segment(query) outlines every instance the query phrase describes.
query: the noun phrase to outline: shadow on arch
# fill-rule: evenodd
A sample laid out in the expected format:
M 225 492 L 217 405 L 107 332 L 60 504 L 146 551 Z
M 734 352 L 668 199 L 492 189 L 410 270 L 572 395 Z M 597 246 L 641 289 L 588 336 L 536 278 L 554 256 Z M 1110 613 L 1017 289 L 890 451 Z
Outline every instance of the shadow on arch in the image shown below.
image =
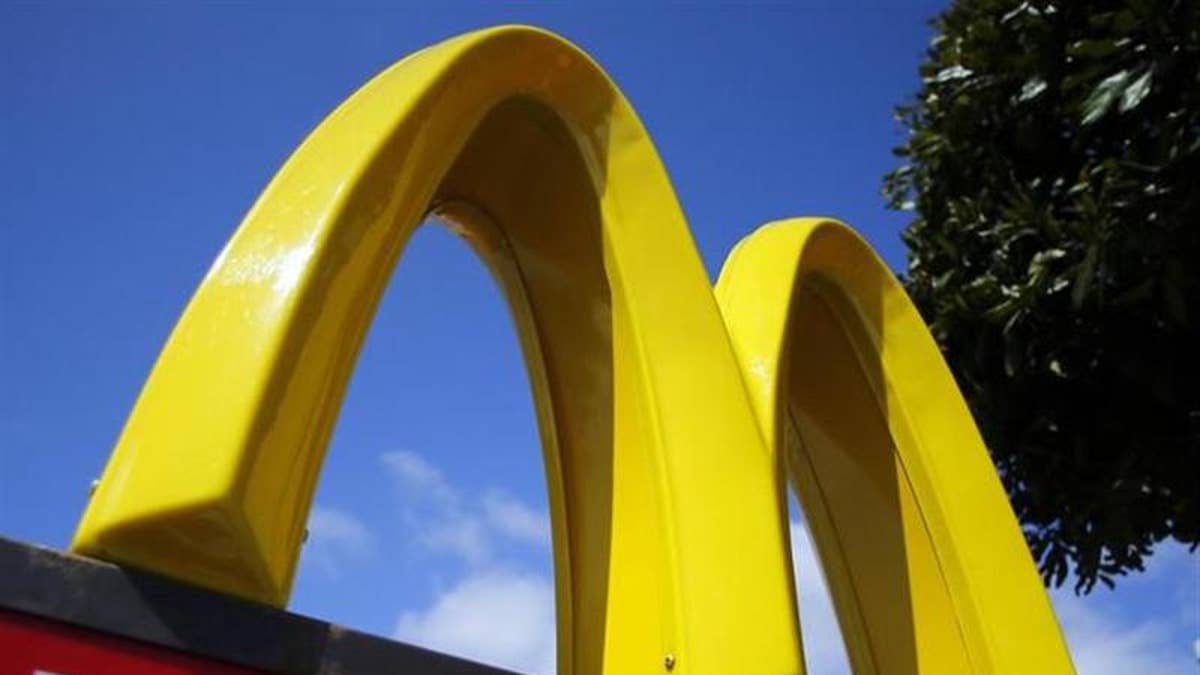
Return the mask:
M 288 598 L 307 512 L 349 374 L 389 274 L 413 229 L 431 212 L 464 233 L 498 277 L 515 315 L 531 376 L 544 446 L 554 537 L 560 673 L 678 672 L 799 672 L 799 644 L 787 565 L 787 526 L 774 471 L 708 281 L 662 165 L 633 110 L 601 70 L 576 48 L 540 30 L 509 27 L 472 33 L 415 53 L 377 76 L 337 108 L 297 149 L 258 200 L 196 291 L 149 376 L 78 528 L 74 550 L 153 571 L 229 594 L 282 606 Z
M 843 224 L 823 219 L 797 219 L 768 224 L 738 244 L 728 257 L 717 285 L 717 296 L 765 434 L 775 454 L 780 475 L 795 487 L 824 570 L 854 673 L 1073 673 L 1058 625 L 993 465 L 939 350 L 900 284 L 867 244 Z

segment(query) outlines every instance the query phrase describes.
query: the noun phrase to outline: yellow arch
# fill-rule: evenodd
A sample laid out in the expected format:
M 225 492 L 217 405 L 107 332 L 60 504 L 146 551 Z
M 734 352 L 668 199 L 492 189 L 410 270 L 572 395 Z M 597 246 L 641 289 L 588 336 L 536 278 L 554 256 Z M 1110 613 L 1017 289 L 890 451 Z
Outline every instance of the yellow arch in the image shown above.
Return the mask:
M 1069 673 L 1073 670 L 1049 602 L 985 447 L 937 347 L 902 287 L 866 244 L 846 226 L 829 220 L 801 219 L 768 224 L 740 242 L 728 258 L 717 285 L 718 300 L 748 382 L 760 424 L 801 499 L 827 577 L 855 673 Z
M 490 263 L 513 305 L 532 375 L 544 446 L 554 528 L 561 672 L 661 672 L 670 660 L 675 671 L 693 673 L 800 672 L 799 642 L 787 565 L 786 524 L 774 471 L 701 263 L 660 161 L 631 107 L 598 67 L 573 46 L 538 29 L 507 27 L 467 34 L 413 54 L 376 77 L 337 108 L 299 147 L 257 201 L 192 298 L 152 371 L 87 508 L 73 544 L 75 551 L 148 569 L 224 592 L 279 605 L 286 603 L 313 489 L 347 378 L 387 277 L 412 229 L 432 210 L 456 224 Z

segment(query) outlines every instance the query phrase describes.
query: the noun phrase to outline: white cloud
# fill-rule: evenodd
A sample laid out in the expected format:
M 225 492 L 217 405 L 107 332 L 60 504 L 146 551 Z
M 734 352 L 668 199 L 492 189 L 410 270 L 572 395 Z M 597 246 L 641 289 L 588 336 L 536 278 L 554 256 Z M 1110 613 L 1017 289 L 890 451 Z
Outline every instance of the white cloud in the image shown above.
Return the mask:
M 452 485 L 437 468 L 415 452 L 400 451 L 383 454 L 382 461 L 400 489 L 403 521 L 418 541 L 431 551 L 452 555 L 467 565 L 467 574 L 444 592 L 439 593 L 426 608 L 401 612 L 393 636 L 407 642 L 528 673 L 553 673 L 555 669 L 555 615 L 553 582 L 541 575 L 517 571 L 497 564 L 507 545 L 517 545 L 518 560 L 532 547 L 549 548 L 550 532 L 548 515 L 506 492 L 492 489 L 477 497 Z
M 340 577 L 342 568 L 347 561 L 364 559 L 374 551 L 374 537 L 368 528 L 355 516 L 346 511 L 317 504 L 311 509 L 307 526 L 307 540 L 302 550 L 302 560 L 307 563 L 314 564 L 328 576 L 335 579 Z
M 425 545 L 436 551 L 449 552 L 471 565 L 482 565 L 491 558 L 492 550 L 487 531 L 483 523 L 473 515 L 456 511 L 428 521 L 423 525 L 419 526 L 421 539 Z
M 1123 621 L 1120 616 L 1108 615 L 1089 606 L 1086 598 L 1078 598 L 1071 594 L 1056 594 L 1054 598 L 1058 616 L 1069 645 L 1076 668 L 1080 675 L 1124 675 L 1130 673 L 1154 673 L 1158 675 L 1187 675 L 1196 673 L 1196 665 L 1191 660 L 1186 644 L 1173 643 L 1171 629 L 1166 621 L 1152 620 L 1133 622 Z
M 441 595 L 425 610 L 403 612 L 398 618 L 394 634 L 397 639 L 494 665 L 529 673 L 548 675 L 555 672 L 555 622 L 553 585 L 548 579 L 535 575 L 489 570 L 467 577 Z
M 458 499 L 457 493 L 445 479 L 440 470 L 416 453 L 401 450 L 385 453 L 380 458 L 385 466 L 397 480 L 401 490 L 438 503 L 447 505 L 456 503 Z
M 479 566 L 491 558 L 491 549 L 486 528 L 479 515 L 471 512 L 464 504 L 464 499 L 458 490 L 447 481 L 441 471 L 415 452 L 394 451 L 381 455 L 381 461 L 395 480 L 402 502 L 402 518 L 417 541 L 431 551 L 449 553 L 471 565 Z
M 505 493 L 493 490 L 486 493 L 482 500 L 482 508 L 486 521 L 499 533 L 512 539 L 536 546 L 546 546 L 551 542 L 550 523 L 547 514 L 534 510 L 519 500 Z
M 472 499 L 447 481 L 441 471 L 418 454 L 407 451 L 396 451 L 382 454 L 381 461 L 396 481 L 402 500 L 402 517 L 418 541 L 430 550 L 450 554 L 472 567 L 480 568 L 491 563 L 500 544 L 509 541 L 527 545 L 548 546 L 550 538 L 548 516 L 514 497 L 499 490 L 487 490 L 481 498 Z

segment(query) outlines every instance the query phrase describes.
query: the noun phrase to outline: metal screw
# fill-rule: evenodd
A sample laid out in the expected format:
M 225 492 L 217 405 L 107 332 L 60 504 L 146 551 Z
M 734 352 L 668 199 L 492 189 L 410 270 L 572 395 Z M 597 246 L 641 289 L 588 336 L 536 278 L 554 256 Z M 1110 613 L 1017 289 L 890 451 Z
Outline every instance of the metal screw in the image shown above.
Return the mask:
M 664 666 L 667 671 L 672 671 L 676 664 L 676 659 L 674 655 L 668 652 L 664 659 Z
M 96 491 L 100 483 L 99 479 L 93 479 L 90 484 L 89 491 L 89 496 L 93 495 Z
M 307 528 L 303 531 L 301 543 L 303 544 L 307 543 L 307 542 L 309 538 L 309 531 Z

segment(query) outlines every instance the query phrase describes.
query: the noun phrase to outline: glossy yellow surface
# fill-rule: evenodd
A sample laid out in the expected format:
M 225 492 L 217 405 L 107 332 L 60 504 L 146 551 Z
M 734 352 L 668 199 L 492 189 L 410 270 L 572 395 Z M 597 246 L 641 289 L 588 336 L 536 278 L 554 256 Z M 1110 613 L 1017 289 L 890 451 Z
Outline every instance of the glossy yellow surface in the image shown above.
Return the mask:
M 803 673 L 790 562 L 784 482 L 796 485 L 827 571 L 855 669 L 859 673 L 1059 673 L 1071 670 L 1057 626 L 987 454 L 933 341 L 888 269 L 846 227 L 827 221 L 797 221 L 768 226 L 738 245 L 718 282 L 720 310 L 657 153 L 631 107 L 595 63 L 563 40 L 534 28 L 505 27 L 468 34 L 413 54 L 373 79 L 335 110 L 293 154 L 245 218 L 188 305 L 144 387 L 75 535 L 74 550 L 272 605 L 286 604 L 316 481 L 348 377 L 384 286 L 414 227 L 433 213 L 468 240 L 502 285 L 518 325 L 538 411 L 554 535 L 560 673 Z
M 76 533 L 75 551 L 148 569 L 224 592 L 279 605 L 286 602 L 318 472 L 349 374 L 383 287 L 410 233 L 429 212 L 443 216 L 470 240 L 499 278 L 517 317 L 539 414 L 553 522 L 559 618 L 559 663 L 561 673 L 664 672 L 725 674 L 802 672 L 788 558 L 787 528 L 773 456 L 764 442 L 703 266 L 656 152 L 631 107 L 600 69 L 572 45 L 537 29 L 505 27 L 468 34 L 413 54 L 376 77 L 337 108 L 297 149 L 255 204 L 192 298 L 141 393 Z
M 796 489 L 814 537 L 855 673 L 1070 673 L 1072 667 L 1050 604 L 984 445 L 934 341 L 904 291 L 883 262 L 846 226 L 829 220 L 801 219 L 769 224 L 742 241 L 729 256 L 717 285 L 717 297 L 746 376 L 758 418 L 779 465 Z

